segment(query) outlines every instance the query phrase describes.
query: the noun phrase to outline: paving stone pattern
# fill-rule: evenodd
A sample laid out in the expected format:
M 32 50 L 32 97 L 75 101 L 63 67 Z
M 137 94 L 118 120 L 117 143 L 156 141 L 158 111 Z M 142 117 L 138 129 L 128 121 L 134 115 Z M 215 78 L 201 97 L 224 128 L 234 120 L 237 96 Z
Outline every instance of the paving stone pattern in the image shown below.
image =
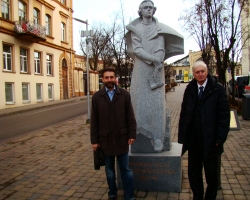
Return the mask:
M 24 135 L 4 141 L 0 143 L 0 200 L 10 199 L 27 200 L 39 199 L 54 200 L 58 199 L 62 200 L 66 199 L 75 200 L 81 199 L 86 200 L 93 199 L 108 199 L 108 187 L 106 181 L 104 167 L 99 170 L 94 170 L 93 163 L 93 153 L 90 144 L 89 129 L 89 125 L 85 124 L 87 116 L 82 114 L 82 116 Z M 250 120 L 244 120 L 240 117 L 241 130 L 237 131 L 230 131 L 225 146 L 225 151 L 222 155 L 221 174 L 222 190 L 218 191 L 217 200 L 250 199 L 250 131 Z M 175 200 L 180 199 L 187 200 L 192 199 L 192 192 L 189 185 L 187 173 L 187 153 L 183 157 L 183 172 L 182 189 L 181 193 L 171 193 L 144 191 L 135 191 L 136 199 L 155 200 Z M 177 136 L 178 122 L 183 93 L 186 83 L 176 87 L 174 92 L 168 92 L 166 96 L 167 100 L 167 107 L 171 110 L 172 138 L 172 142 L 177 142 Z M 119 189 L 118 196 L 118 200 L 122 199 L 123 191 Z

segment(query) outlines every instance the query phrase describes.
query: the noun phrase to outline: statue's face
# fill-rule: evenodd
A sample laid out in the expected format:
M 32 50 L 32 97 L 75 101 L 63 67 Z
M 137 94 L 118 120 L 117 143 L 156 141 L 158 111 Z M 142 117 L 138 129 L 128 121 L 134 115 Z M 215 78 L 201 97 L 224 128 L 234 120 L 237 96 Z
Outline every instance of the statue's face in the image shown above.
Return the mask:
M 141 14 L 143 18 L 152 18 L 154 10 L 154 7 L 152 3 L 150 2 L 145 2 L 143 3 L 142 3 L 140 7 L 141 7 Z

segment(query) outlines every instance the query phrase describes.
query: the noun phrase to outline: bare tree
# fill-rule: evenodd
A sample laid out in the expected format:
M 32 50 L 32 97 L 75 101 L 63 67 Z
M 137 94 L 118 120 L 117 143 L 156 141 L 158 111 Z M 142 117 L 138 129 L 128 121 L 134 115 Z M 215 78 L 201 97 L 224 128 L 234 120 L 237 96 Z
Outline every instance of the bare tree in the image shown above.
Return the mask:
M 236 95 L 235 87 L 235 83 L 233 80 L 235 80 L 235 69 L 237 65 L 239 65 L 242 54 L 242 49 L 246 47 L 247 47 L 248 43 L 249 35 L 248 31 L 248 27 L 242 27 L 242 29 L 241 34 L 238 35 L 239 39 L 235 42 L 235 44 L 232 49 L 230 58 L 229 59 L 229 64 L 228 68 L 231 72 L 233 87 L 232 88 L 232 96 L 233 102 L 235 99 L 235 93 Z
M 173 75 L 173 68 L 172 70 L 171 65 L 164 65 L 164 70 L 165 68 L 164 72 L 165 70 L 165 83 L 168 85 L 170 85 L 171 81 L 170 79 Z
M 133 60 L 128 56 L 127 51 L 127 46 L 125 42 L 125 35 L 126 31 L 125 22 L 124 11 L 122 2 L 120 0 L 121 10 L 118 15 L 117 13 L 115 16 L 113 20 L 112 26 L 109 32 L 105 34 L 109 34 L 112 36 L 108 44 L 109 58 L 109 64 L 112 64 L 116 68 L 121 86 L 124 86 L 126 90 L 130 82 L 129 78 L 133 67 Z
M 207 23 L 205 14 L 202 10 L 201 4 L 195 4 L 195 6 L 185 10 L 184 11 L 178 21 L 182 21 L 183 29 L 189 32 L 190 34 L 194 39 L 198 45 L 202 53 L 202 57 L 203 61 L 207 64 L 209 72 L 210 73 L 214 72 L 213 71 L 213 67 L 211 64 L 211 60 L 213 56 L 212 53 L 212 47 L 210 44 L 206 23 Z
M 226 82 L 225 73 L 229 65 L 229 60 L 236 62 L 233 51 L 237 45 L 237 44 L 241 44 L 241 47 L 237 49 L 242 49 L 241 38 L 242 40 L 242 35 L 246 35 L 246 33 L 242 32 L 241 25 L 241 16 L 244 9 L 248 7 L 249 0 L 226 0 L 222 1 L 214 0 L 198 0 L 196 4 L 194 9 L 188 10 L 185 11 L 185 15 L 181 19 L 190 26 L 185 26 L 187 31 L 189 31 L 192 36 L 196 38 L 199 43 L 198 43 L 204 50 L 204 44 L 210 44 L 215 54 L 217 68 L 217 72 L 219 75 L 219 81 L 225 86 Z M 243 38 L 245 41 L 249 39 L 249 35 L 247 32 L 247 36 Z M 189 21 L 190 17 L 192 19 L 190 23 Z M 205 41 L 202 40 L 205 38 Z
M 108 54 L 107 48 L 107 44 L 108 44 L 112 36 L 113 35 L 110 35 L 104 34 L 108 32 L 106 27 L 105 29 L 103 24 L 102 26 L 102 24 L 98 26 L 93 26 L 94 35 L 90 38 L 85 38 L 85 40 L 80 44 L 81 48 L 82 51 L 85 56 L 87 56 L 86 47 L 86 45 L 89 45 L 89 63 L 90 69 L 94 70 L 95 72 L 98 68 L 99 62 L 102 58 L 105 51 Z M 107 55 L 106 55 L 107 58 L 109 56 Z
M 116 68 L 117 73 L 119 77 L 120 82 L 124 85 L 126 89 L 130 81 L 129 78 L 132 70 L 133 64 L 132 59 L 128 57 L 127 51 L 127 47 L 125 41 L 125 35 L 126 31 L 125 24 L 125 19 L 124 15 L 122 2 L 120 0 L 121 10 L 114 15 L 111 25 L 105 25 L 93 26 L 92 28 L 94 32 L 94 36 L 90 39 L 85 40 L 81 44 L 81 49 L 84 55 L 87 56 L 86 51 L 86 47 L 87 43 L 90 46 L 89 51 L 89 63 L 90 69 L 94 70 L 98 70 L 98 64 L 101 59 L 104 67 L 108 67 L 112 66 Z

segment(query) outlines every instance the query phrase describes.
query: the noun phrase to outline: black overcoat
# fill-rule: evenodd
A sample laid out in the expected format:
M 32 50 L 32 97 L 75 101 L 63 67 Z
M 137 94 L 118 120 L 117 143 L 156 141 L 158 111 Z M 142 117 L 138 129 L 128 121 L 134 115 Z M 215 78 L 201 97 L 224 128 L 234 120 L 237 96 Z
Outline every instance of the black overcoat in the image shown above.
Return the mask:
M 201 115 L 201 129 L 203 135 L 204 153 L 204 158 L 210 157 L 221 154 L 223 151 L 223 145 L 226 140 L 229 131 L 230 123 L 230 110 L 228 100 L 224 87 L 219 83 L 212 77 L 208 74 L 208 81 L 200 101 L 199 107 Z M 193 139 L 192 135 L 195 127 L 192 126 L 192 119 L 198 99 L 198 89 L 197 82 L 194 78 L 187 86 L 185 90 L 182 104 L 179 122 L 178 133 L 178 143 L 183 144 L 182 155 L 187 151 L 192 139 Z M 217 142 L 218 146 L 215 146 Z M 198 143 L 193 145 L 199 145 Z
M 99 144 L 103 151 L 105 155 L 110 156 L 120 155 L 129 151 L 128 139 L 136 139 L 136 121 L 133 109 L 129 92 L 124 89 L 120 88 L 116 86 L 116 90 L 111 103 L 107 93 L 105 87 L 104 87 L 95 93 L 92 98 L 91 117 L 90 132 L 91 140 L 91 144 Z

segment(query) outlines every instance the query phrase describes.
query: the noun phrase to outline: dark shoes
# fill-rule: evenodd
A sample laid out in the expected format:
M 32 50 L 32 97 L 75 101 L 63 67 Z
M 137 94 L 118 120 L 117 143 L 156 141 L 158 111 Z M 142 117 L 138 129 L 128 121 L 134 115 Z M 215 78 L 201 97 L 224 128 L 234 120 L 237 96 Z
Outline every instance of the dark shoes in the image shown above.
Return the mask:
M 109 197 L 109 199 L 107 200 L 116 200 L 116 197 Z

